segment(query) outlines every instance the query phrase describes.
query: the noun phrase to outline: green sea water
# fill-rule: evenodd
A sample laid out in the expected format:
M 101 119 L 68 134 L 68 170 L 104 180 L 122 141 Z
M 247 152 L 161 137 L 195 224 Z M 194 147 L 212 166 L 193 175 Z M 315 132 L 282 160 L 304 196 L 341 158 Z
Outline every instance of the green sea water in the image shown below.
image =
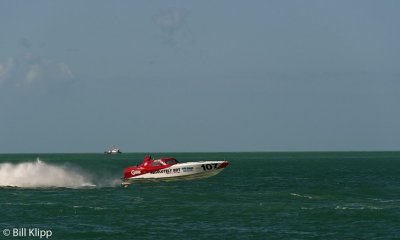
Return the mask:
M 0 155 L 0 239 L 41 239 L 37 236 L 12 236 L 15 229 L 35 229 L 52 231 L 48 239 L 400 239 L 400 152 L 324 152 L 320 153 L 153 153 L 153 157 L 174 157 L 181 161 L 228 160 L 231 164 L 217 176 L 199 180 L 134 184 L 125 189 L 118 186 L 125 167 L 140 163 L 146 154 L 138 153 L 115 155 L 91 154 L 10 154 Z

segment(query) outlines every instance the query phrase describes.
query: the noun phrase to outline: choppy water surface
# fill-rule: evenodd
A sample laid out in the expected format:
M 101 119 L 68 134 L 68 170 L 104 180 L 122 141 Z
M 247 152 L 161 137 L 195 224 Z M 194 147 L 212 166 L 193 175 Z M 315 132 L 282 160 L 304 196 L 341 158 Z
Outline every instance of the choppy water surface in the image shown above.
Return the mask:
M 3 229 L 26 228 L 38 228 L 52 231 L 52 239 L 240 239 L 400 239 L 400 152 L 351 152 L 346 153 L 156 153 L 153 157 L 175 157 L 181 161 L 218 160 L 229 160 L 231 165 L 217 176 L 201 180 L 135 184 L 126 189 L 119 187 L 119 181 L 124 167 L 140 163 L 145 155 L 140 153 L 109 156 L 100 154 L 60 154 L 0 155 L 0 239 L 5 239 L 2 233 Z M 9 235 L 9 239 L 19 239 Z M 27 236 L 22 239 L 35 238 Z

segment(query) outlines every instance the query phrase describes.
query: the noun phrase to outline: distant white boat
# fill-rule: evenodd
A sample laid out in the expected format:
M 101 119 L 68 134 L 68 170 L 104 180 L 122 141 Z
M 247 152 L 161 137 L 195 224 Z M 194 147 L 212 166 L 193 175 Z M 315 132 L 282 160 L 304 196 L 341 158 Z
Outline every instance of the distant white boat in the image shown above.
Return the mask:
M 103 153 L 107 154 L 121 154 L 122 153 L 119 148 L 118 148 L 114 146 L 113 148 L 108 150 Z

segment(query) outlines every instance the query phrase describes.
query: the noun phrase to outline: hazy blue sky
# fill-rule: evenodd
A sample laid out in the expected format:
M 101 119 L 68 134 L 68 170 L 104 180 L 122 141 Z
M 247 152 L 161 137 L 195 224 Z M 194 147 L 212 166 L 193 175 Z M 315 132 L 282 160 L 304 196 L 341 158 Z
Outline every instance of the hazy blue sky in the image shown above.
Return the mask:
M 400 150 L 400 1 L 320 1 L 124 1 L 4 1 L 0 2 L 0 152 L 100 152 L 115 144 L 123 151 L 287 151 L 358 150 Z

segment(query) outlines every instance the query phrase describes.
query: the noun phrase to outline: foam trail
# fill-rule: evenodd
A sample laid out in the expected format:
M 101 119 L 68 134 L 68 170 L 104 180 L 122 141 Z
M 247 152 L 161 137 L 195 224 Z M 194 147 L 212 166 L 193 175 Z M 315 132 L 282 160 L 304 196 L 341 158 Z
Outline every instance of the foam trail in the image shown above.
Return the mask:
M 60 187 L 71 188 L 92 187 L 96 186 L 84 174 L 70 167 L 54 165 L 43 162 L 39 158 L 34 162 L 25 162 L 16 164 L 6 163 L 0 163 L 0 187 L 10 186 L 15 187 L 31 188 L 46 187 Z

